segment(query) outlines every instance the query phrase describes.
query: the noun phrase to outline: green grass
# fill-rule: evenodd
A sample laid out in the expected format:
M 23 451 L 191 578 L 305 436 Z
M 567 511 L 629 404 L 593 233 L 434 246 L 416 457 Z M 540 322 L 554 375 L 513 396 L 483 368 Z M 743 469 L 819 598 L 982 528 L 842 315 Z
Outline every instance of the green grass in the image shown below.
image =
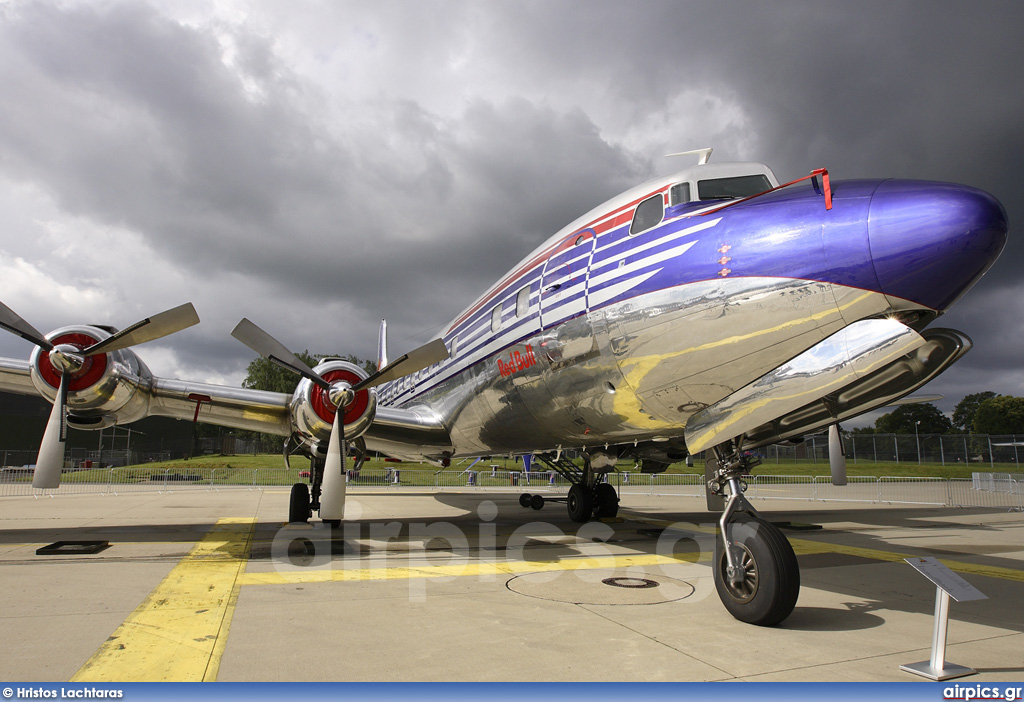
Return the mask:
M 908 461 L 871 462 L 861 461 L 855 463 L 848 458 L 847 463 L 847 476 L 875 476 L 947 478 L 971 478 L 973 472 L 1021 472 L 1020 468 L 1013 464 L 996 464 L 993 469 L 989 463 L 948 463 L 944 466 L 940 463 L 919 463 Z M 829 464 L 824 461 L 812 462 L 808 460 L 783 460 L 777 464 L 773 461 L 766 461 L 752 471 L 756 475 L 790 475 L 813 476 L 829 475 L 830 471 Z

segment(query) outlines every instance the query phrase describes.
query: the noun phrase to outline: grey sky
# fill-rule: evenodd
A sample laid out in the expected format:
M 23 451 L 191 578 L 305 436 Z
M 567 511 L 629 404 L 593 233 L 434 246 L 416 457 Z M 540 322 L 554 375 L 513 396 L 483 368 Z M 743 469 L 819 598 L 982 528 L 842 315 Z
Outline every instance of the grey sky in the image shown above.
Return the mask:
M 124 324 L 191 299 L 204 324 L 138 350 L 159 375 L 237 384 L 253 354 L 228 336 L 235 322 L 246 315 L 296 349 L 373 356 L 378 319 L 388 318 L 393 355 L 427 341 L 478 294 L 548 235 L 607 197 L 671 167 L 663 153 L 713 145 L 715 160 L 761 160 L 785 180 L 825 165 L 835 178 L 886 176 L 957 181 L 985 188 L 1001 199 L 1011 218 L 1011 242 L 993 271 L 940 323 L 972 336 L 976 349 L 928 389 L 945 394 L 947 411 L 966 393 L 985 389 L 1024 396 L 1024 286 L 1017 223 L 1024 220 L 1023 46 L 1024 6 L 1018 2 L 600 2 L 218 2 L 28 2 L 0 1 L 0 219 L 0 299 L 42 330 L 77 322 Z M 26 357 L 27 343 L 3 336 L 0 356 Z

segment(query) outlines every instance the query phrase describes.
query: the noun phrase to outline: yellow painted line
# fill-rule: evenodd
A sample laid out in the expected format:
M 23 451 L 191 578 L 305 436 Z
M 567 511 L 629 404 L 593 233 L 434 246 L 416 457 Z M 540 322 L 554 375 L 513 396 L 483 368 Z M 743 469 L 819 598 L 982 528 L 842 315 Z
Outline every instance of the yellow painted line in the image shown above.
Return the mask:
M 886 562 L 902 562 L 907 558 L 917 557 L 921 554 L 909 554 L 857 547 L 810 540 L 788 538 L 797 556 L 824 553 L 838 553 Z M 941 562 L 955 572 L 986 576 L 1019 582 L 1024 582 L 1024 570 L 957 561 L 939 557 Z M 678 522 L 646 518 L 629 514 L 630 520 L 667 528 L 678 526 Z M 715 533 L 717 528 L 706 525 L 684 524 L 685 529 L 705 533 Z
M 246 572 L 239 577 L 239 585 L 275 585 L 326 582 L 340 582 L 452 577 L 503 575 L 512 575 L 558 571 L 571 571 L 627 568 L 633 566 L 655 566 L 694 562 L 698 554 L 678 554 L 674 557 L 657 555 L 642 555 L 587 557 L 547 561 L 475 561 L 456 564 L 432 565 L 418 565 L 370 568 L 345 567 L 263 572 Z
M 907 558 L 919 557 L 919 554 L 908 554 L 805 540 L 790 539 L 797 556 L 820 553 L 838 553 L 887 562 L 902 562 Z M 1005 567 L 969 563 L 942 558 L 937 559 L 955 572 L 979 575 L 1020 582 L 1024 582 L 1024 571 Z
M 215 680 L 237 598 L 239 577 L 245 570 L 255 519 L 227 519 L 220 520 L 171 571 L 72 678 L 70 682 L 203 681 Z

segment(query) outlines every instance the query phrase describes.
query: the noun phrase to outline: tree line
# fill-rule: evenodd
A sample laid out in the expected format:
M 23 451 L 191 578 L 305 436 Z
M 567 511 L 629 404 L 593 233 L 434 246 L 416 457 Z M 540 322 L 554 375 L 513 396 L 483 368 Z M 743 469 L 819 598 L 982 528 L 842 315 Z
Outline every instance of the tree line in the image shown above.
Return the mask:
M 951 419 L 930 402 L 902 405 L 878 418 L 874 426 L 854 429 L 852 433 L 921 434 L 980 434 L 1001 435 L 1024 434 L 1024 398 L 997 394 L 991 390 L 967 395 L 956 405 Z

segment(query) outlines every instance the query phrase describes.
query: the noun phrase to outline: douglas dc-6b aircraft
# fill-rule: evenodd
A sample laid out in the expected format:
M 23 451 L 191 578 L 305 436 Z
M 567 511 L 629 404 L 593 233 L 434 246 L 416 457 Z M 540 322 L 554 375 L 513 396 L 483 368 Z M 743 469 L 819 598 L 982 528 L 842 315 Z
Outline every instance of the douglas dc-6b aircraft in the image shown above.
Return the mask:
M 399 458 L 449 464 L 452 459 L 502 453 L 529 454 L 572 483 L 566 500 L 572 521 L 616 515 L 617 493 L 603 478 L 619 458 L 633 457 L 645 472 L 658 473 L 689 455 L 711 450 L 705 468 L 709 508 L 722 510 L 713 571 L 717 589 L 728 610 L 741 621 L 773 626 L 791 613 L 799 592 L 799 571 L 793 551 L 782 532 L 760 517 L 743 496 L 743 479 L 759 461 L 751 450 L 829 427 L 836 444 L 838 422 L 899 400 L 924 385 L 967 352 L 972 342 L 959 331 L 928 326 L 981 278 L 1002 251 L 1007 233 L 1007 215 L 998 201 L 983 191 L 961 185 L 901 180 L 831 181 L 824 168 L 781 187 L 770 169 L 758 163 L 708 163 L 710 148 L 692 152 L 699 164 L 633 188 L 577 219 L 538 247 L 448 325 L 442 337 L 388 364 L 382 324 L 379 370 L 373 375 L 348 362 L 327 358 L 311 369 L 256 325 L 244 319 L 232 333 L 249 347 L 303 376 L 292 395 L 156 378 L 129 348 L 198 322 L 193 306 L 186 304 L 120 331 L 89 324 L 62 328 L 44 336 L 7 307 L 0 306 L 0 325 L 37 345 L 28 362 L 0 359 L 0 390 L 41 394 L 54 403 L 32 484 L 40 488 L 57 487 L 63 462 L 65 425 L 96 429 L 156 414 L 287 436 L 286 451 L 304 450 L 314 458 L 311 484 L 292 487 L 290 520 L 343 518 L 346 451 L 359 462 L 369 448 Z M 843 483 L 845 467 L 837 459 L 834 479 Z

